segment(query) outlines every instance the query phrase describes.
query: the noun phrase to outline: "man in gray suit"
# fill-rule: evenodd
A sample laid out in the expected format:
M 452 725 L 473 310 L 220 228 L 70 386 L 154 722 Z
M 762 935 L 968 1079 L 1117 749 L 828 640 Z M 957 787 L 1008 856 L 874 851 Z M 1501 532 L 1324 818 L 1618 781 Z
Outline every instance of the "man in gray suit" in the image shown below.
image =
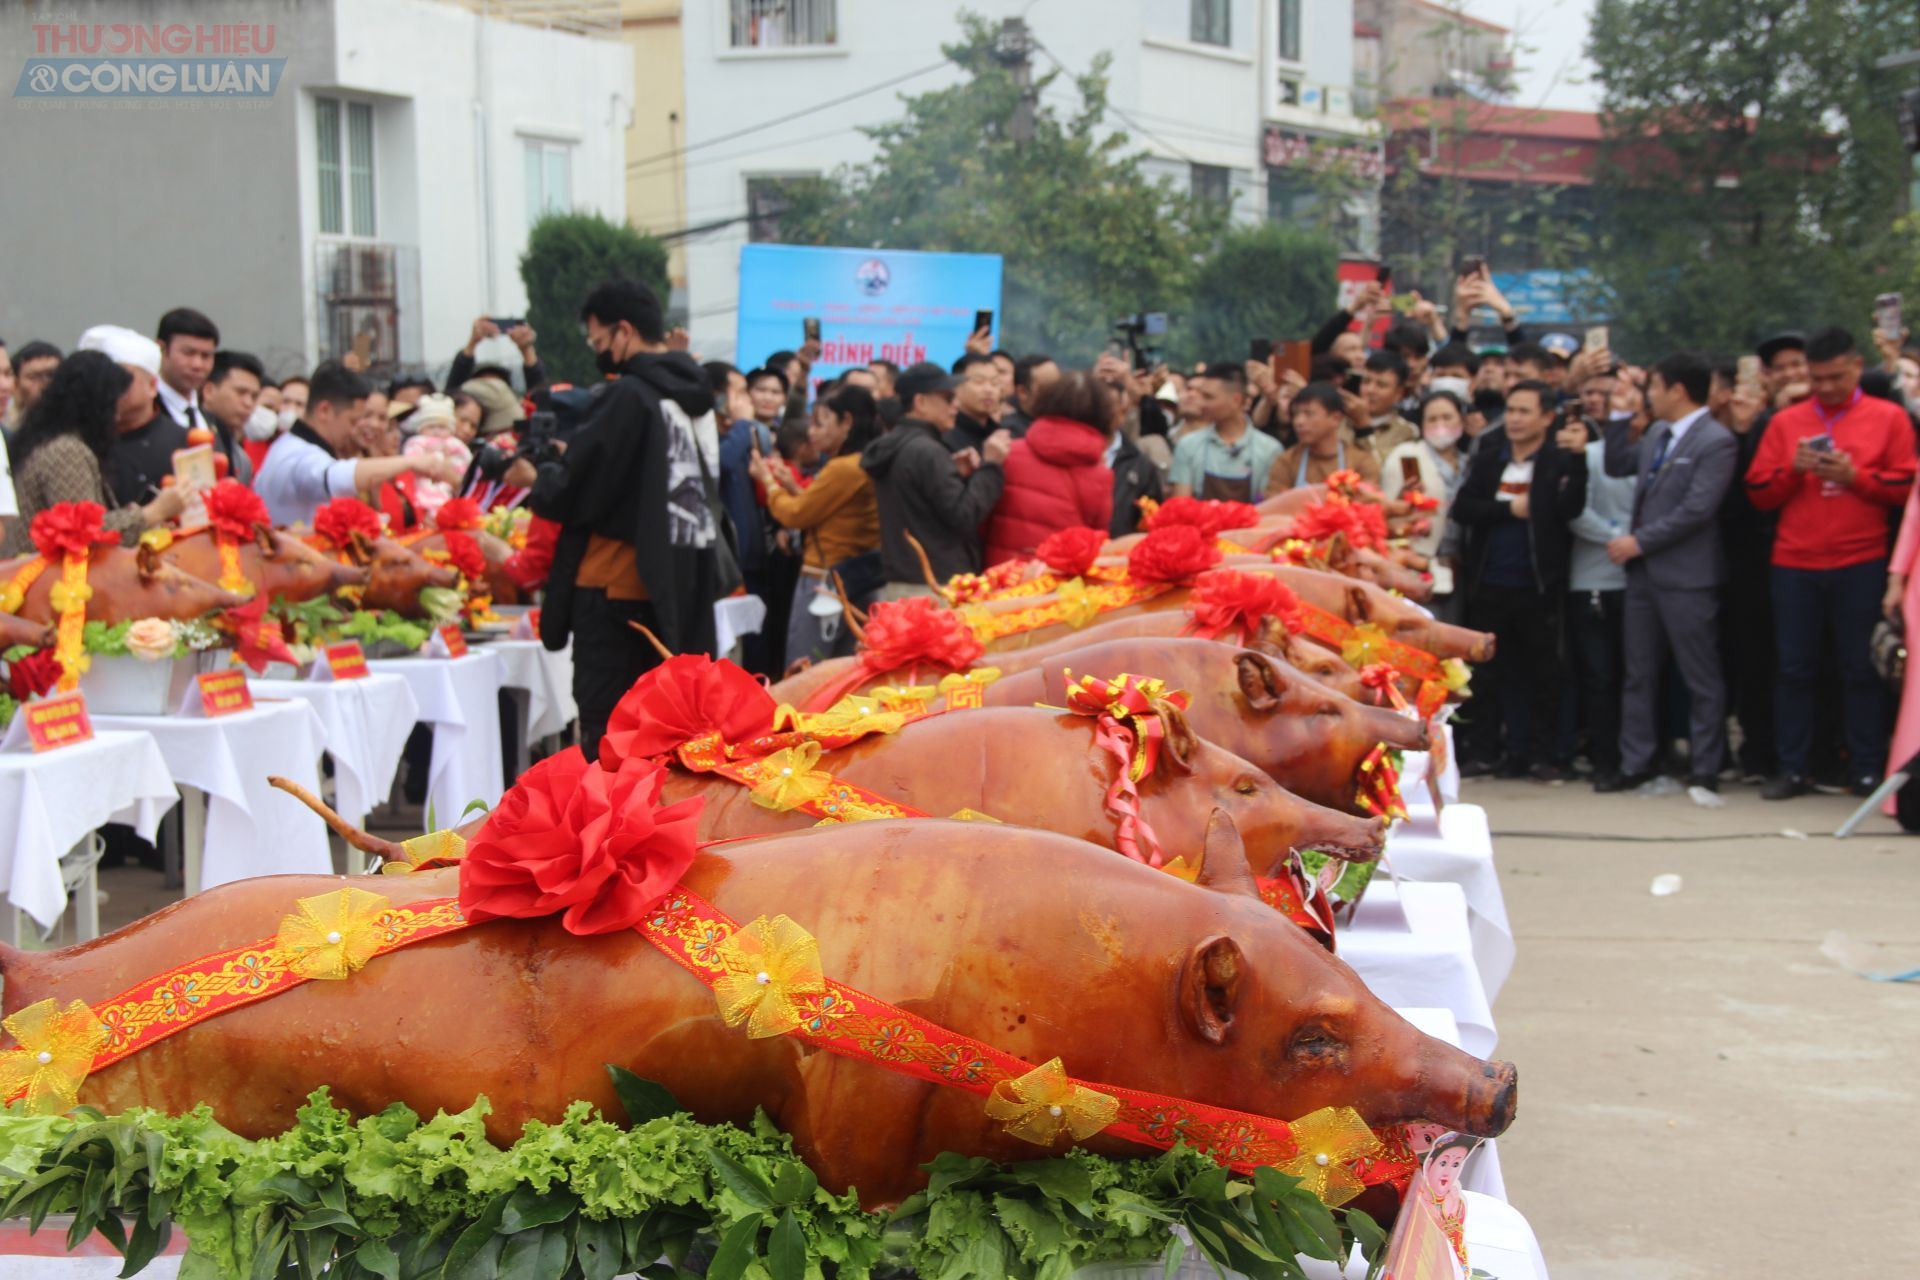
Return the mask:
M 1650 779 L 1658 740 L 1660 678 L 1667 651 L 1672 652 L 1691 696 L 1691 764 L 1688 785 L 1714 790 L 1726 756 L 1725 691 L 1717 639 L 1718 592 L 1727 575 L 1717 520 L 1720 504 L 1735 474 L 1738 450 L 1734 436 L 1706 412 L 1712 365 L 1701 356 L 1682 353 L 1664 358 L 1650 373 L 1646 395 L 1655 421 L 1636 442 L 1627 417 L 1611 419 L 1604 435 L 1607 474 L 1637 477 L 1631 530 L 1608 543 L 1609 558 L 1626 566 L 1624 687 L 1620 744 L 1622 776 L 1596 781 L 1595 791 L 1627 791 Z

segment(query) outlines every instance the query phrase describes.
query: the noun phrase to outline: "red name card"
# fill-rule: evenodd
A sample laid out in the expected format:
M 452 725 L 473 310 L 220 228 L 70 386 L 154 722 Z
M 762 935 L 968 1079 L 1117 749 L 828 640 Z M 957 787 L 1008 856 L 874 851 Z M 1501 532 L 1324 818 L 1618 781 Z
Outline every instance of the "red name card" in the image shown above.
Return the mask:
M 230 668 L 210 673 L 204 673 L 196 676 L 203 714 L 210 718 L 234 714 L 252 709 L 254 702 L 244 669 Z
M 449 624 L 439 628 L 438 634 L 447 652 L 447 656 L 455 659 L 463 657 L 468 653 L 468 646 L 463 633 L 457 625 Z
M 90 740 L 93 736 L 93 730 L 83 697 L 77 690 L 68 693 L 24 703 L 17 713 L 25 718 L 25 726 L 33 753 L 38 753 Z
M 332 677 L 337 680 L 357 679 L 369 675 L 365 654 L 359 641 L 347 641 L 325 646 L 323 653 Z

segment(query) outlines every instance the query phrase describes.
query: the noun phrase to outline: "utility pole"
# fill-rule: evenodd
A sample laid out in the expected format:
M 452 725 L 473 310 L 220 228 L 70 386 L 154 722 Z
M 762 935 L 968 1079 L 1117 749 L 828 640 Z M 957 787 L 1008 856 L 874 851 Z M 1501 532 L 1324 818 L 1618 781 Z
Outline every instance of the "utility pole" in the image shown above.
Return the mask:
M 1019 91 L 1018 100 L 1008 123 L 1009 136 L 1016 143 L 1030 142 L 1034 135 L 1034 122 L 1037 95 L 1032 87 L 1030 59 L 1034 44 L 1023 18 L 1015 16 L 1003 19 L 994 47 L 994 57 L 1009 73 Z

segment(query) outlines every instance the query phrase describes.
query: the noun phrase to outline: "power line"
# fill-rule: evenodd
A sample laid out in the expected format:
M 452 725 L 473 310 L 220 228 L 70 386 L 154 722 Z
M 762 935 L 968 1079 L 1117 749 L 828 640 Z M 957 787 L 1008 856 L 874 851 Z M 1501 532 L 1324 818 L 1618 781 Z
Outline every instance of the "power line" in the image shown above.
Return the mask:
M 880 90 L 892 87 L 950 65 L 945 58 L 886 81 L 880 82 L 830 100 L 815 104 L 786 115 L 628 163 L 627 169 L 632 170 L 671 160 L 696 150 L 760 132 L 854 100 Z
M 1190 164 L 1198 163 L 1193 157 L 1154 133 L 1109 100 L 1106 104 L 1107 109 L 1141 134 L 1178 158 Z M 1069 75 L 1073 74 L 1050 49 L 1036 38 L 1033 43 L 1049 60 L 1060 73 Z

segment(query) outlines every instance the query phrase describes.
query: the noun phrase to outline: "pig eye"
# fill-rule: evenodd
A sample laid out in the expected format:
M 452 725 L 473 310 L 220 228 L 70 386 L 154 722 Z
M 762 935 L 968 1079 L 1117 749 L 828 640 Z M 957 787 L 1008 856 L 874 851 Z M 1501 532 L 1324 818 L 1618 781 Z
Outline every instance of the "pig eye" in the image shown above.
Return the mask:
M 1342 1047 L 1339 1041 L 1323 1028 L 1307 1027 L 1297 1032 L 1291 1043 L 1291 1051 L 1295 1056 L 1308 1059 L 1324 1059 L 1334 1057 Z
M 1258 782 L 1251 777 L 1242 775 L 1233 785 L 1233 791 L 1243 796 L 1255 796 L 1259 790 Z

